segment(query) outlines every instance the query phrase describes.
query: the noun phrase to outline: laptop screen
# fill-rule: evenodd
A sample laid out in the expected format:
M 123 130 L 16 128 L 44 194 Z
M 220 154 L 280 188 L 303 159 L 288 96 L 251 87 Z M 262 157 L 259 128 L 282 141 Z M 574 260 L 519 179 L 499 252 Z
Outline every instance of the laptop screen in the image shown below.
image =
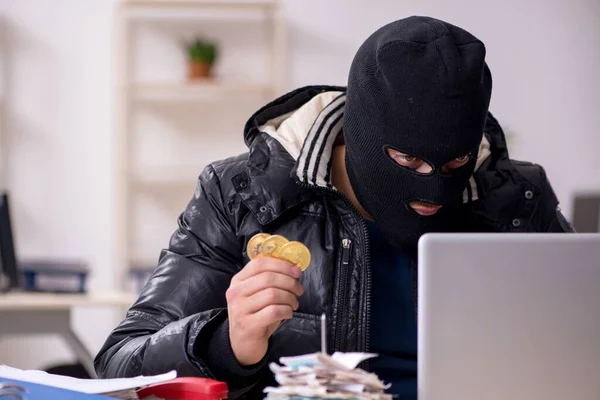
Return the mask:
M 19 283 L 17 265 L 10 214 L 8 195 L 9 194 L 0 192 L 0 290 L 7 290 L 7 289 L 19 287 Z

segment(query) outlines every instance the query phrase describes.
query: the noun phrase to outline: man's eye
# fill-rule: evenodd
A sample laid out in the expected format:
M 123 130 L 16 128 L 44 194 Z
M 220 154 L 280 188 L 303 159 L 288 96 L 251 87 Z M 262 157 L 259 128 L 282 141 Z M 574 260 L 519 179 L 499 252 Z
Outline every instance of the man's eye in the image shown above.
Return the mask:
M 455 161 L 460 162 L 464 162 L 468 161 L 470 157 L 469 155 L 464 155 L 466 156 L 462 156 L 455 159 Z
M 394 160 L 398 164 L 411 169 L 416 169 L 424 162 L 417 157 L 407 154 L 391 149 L 387 149 L 387 152 L 390 158 Z

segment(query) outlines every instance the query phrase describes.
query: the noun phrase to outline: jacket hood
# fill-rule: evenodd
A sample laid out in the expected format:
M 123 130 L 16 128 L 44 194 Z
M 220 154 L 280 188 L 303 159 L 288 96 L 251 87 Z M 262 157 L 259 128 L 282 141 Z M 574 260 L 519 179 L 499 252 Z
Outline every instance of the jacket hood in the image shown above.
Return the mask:
M 263 144 L 268 143 L 267 148 L 273 148 L 268 157 L 279 159 L 284 158 L 292 169 L 291 176 L 295 180 L 311 185 L 331 187 L 329 173 L 331 166 L 331 155 L 334 141 L 341 131 L 345 101 L 345 88 L 333 86 L 310 86 L 295 90 L 273 101 L 256 112 L 247 123 L 244 134 L 245 141 L 250 150 L 250 160 L 257 153 L 265 153 L 264 145 L 257 146 L 257 141 Z M 498 160 L 509 158 L 504 133 L 490 112 L 481 144 L 475 173 L 464 192 L 463 199 L 465 203 L 476 200 L 482 195 L 482 191 L 489 188 L 488 184 L 479 184 L 488 169 L 493 171 Z
M 317 96 L 325 92 L 344 92 L 346 87 L 334 86 L 323 86 L 308 86 L 296 89 L 272 101 L 261 108 L 250 117 L 245 126 L 244 133 L 244 140 L 247 146 L 251 149 L 256 138 L 261 134 L 260 127 L 266 124 L 270 121 L 273 121 L 281 123 L 297 110 Z

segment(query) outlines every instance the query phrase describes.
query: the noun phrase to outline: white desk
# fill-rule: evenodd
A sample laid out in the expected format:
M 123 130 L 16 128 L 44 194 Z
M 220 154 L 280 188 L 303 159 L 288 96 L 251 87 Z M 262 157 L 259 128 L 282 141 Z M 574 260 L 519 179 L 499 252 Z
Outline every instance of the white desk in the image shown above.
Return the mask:
M 96 377 L 93 362 L 94 356 L 90 354 L 72 328 L 72 310 L 76 307 L 112 307 L 129 308 L 136 299 L 135 295 L 127 293 L 95 294 L 58 294 L 14 292 L 16 293 L 0 294 L 0 337 L 7 335 L 40 334 L 57 334 L 62 337 L 92 377 Z

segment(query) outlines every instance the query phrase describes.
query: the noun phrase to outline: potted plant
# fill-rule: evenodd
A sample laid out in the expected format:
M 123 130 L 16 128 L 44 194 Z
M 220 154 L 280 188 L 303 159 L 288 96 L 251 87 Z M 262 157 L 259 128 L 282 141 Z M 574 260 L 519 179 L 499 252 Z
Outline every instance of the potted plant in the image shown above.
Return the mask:
M 212 68 L 217 55 L 217 48 L 216 44 L 200 38 L 197 38 L 185 44 L 187 52 L 188 62 L 188 78 L 191 80 L 203 79 L 211 76 L 212 72 Z

